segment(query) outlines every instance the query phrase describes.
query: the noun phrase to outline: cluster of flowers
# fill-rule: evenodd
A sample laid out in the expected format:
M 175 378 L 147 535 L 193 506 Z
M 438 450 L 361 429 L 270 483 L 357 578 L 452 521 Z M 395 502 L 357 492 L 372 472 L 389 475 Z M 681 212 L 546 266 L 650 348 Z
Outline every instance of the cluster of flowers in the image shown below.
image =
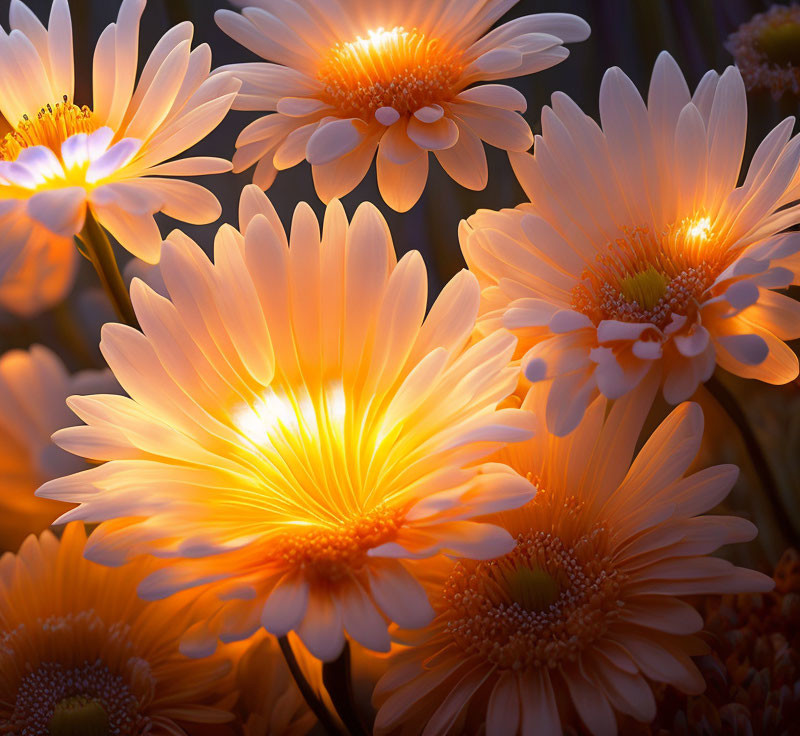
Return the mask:
M 735 465 L 691 468 L 703 436 L 703 413 L 690 399 L 717 368 L 778 385 L 798 377 L 798 359 L 784 341 L 800 337 L 800 304 L 779 291 L 800 280 L 800 139 L 787 118 L 761 142 L 740 185 L 748 110 L 741 72 L 707 73 L 693 93 L 668 53 L 657 58 L 646 103 L 623 71 L 609 69 L 600 88 L 600 125 L 561 92 L 541 112 L 542 136 L 531 135 L 522 94 L 496 80 L 529 74 L 559 63 L 590 31 L 584 20 L 567 14 L 529 15 L 488 30 L 516 0 L 235 0 L 241 11 L 218 10 L 217 24 L 234 39 L 268 61 L 212 69 L 208 46 L 191 47 L 191 23 L 166 32 L 138 74 L 138 28 L 146 0 L 127 0 L 96 43 L 92 107 L 75 104 L 72 34 L 68 0 L 54 0 L 47 28 L 20 0 L 12 0 L 9 33 L 0 32 L 0 110 L 11 128 L 0 145 L 0 303 L 23 316 L 60 301 L 72 283 L 79 251 L 92 262 L 124 322 L 104 325 L 100 347 L 111 371 L 70 374 L 45 347 L 6 353 L 0 360 L 0 535 L 14 550 L 0 559 L 0 735 L 304 734 L 315 726 L 359 735 L 372 706 L 374 734 L 607 735 L 636 722 L 658 730 L 670 697 L 701 700 L 711 661 L 726 661 L 737 702 L 759 689 L 734 661 L 745 644 L 719 632 L 732 651 L 710 645 L 694 596 L 764 594 L 747 605 L 770 629 L 758 651 L 775 680 L 768 703 L 748 702 L 749 713 L 787 714 L 799 698 L 796 653 L 775 637 L 797 619 L 797 587 L 770 594 L 774 579 L 712 555 L 719 547 L 753 539 L 757 528 L 744 518 L 710 515 L 738 478 Z M 414 250 L 398 261 L 387 224 L 373 204 L 362 203 L 349 220 L 337 198 L 353 190 L 375 158 L 381 197 L 398 212 L 411 208 L 426 186 L 430 151 L 454 181 L 477 190 L 488 183 L 484 142 L 506 149 L 529 202 L 503 211 L 477 211 L 457 234 L 468 266 L 447 284 L 429 309 L 425 263 Z M 213 260 L 182 231 L 162 238 L 153 216 L 159 212 L 188 223 L 212 223 L 221 213 L 214 195 L 183 177 L 246 169 L 255 164 L 254 182 L 241 192 L 238 228 L 222 224 L 213 242 Z M 308 160 L 326 212 L 321 225 L 308 204 L 298 204 L 288 234 L 264 192 L 279 171 Z M 232 108 L 269 112 L 242 130 L 233 160 L 178 156 L 212 131 Z M 138 258 L 157 266 L 157 278 L 122 283 L 105 232 Z M 643 442 L 639 439 L 658 392 L 675 408 Z M 724 615 L 727 597 L 707 616 L 707 628 L 743 629 Z M 735 724 L 742 711 L 714 701 L 716 719 Z

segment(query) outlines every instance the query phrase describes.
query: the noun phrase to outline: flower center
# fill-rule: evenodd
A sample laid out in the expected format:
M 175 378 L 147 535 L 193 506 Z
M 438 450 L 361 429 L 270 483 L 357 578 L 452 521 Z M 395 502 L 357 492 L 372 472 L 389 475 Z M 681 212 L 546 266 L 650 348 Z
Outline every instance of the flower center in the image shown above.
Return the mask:
M 611 243 L 582 274 L 582 280 L 572 290 L 572 308 L 590 317 L 596 324 L 603 320 L 617 320 L 626 322 L 649 323 L 662 329 L 668 325 L 673 314 L 690 316 L 696 312 L 705 292 L 712 286 L 715 276 L 726 265 L 728 253 L 714 242 L 709 219 L 704 217 L 684 221 L 677 227 L 669 228 L 656 238 L 647 227 L 624 230 L 625 236 Z
M 796 18 L 790 17 L 782 17 L 778 22 L 766 26 L 758 35 L 755 44 L 759 51 L 764 54 L 768 61 L 776 66 L 795 67 L 800 67 L 800 13 L 795 10 Z
M 277 550 L 277 556 L 290 568 L 303 570 L 305 574 L 318 582 L 336 582 L 353 572 L 360 570 L 367 561 L 367 553 L 371 549 L 394 540 L 404 520 L 404 513 L 395 509 L 378 509 L 362 517 L 331 528 L 304 528 L 298 524 L 298 533 L 283 532 L 274 539 L 272 548 Z
M 447 49 L 439 39 L 430 39 L 416 29 L 407 30 L 402 27 L 396 27 L 390 30 L 379 29 L 369 32 L 367 38 L 358 37 L 355 41 L 336 45 L 329 52 L 320 67 L 318 77 L 325 87 L 326 101 L 345 115 L 371 120 L 376 110 L 383 107 L 390 107 L 402 114 L 412 113 L 425 106 L 446 101 L 457 91 L 456 86 L 463 67 L 460 52 Z
M 465 561 L 457 563 L 444 587 L 445 629 L 466 653 L 483 657 L 501 668 L 518 669 L 536 666 L 556 667 L 565 660 L 574 661 L 581 650 L 604 634 L 610 622 L 618 615 L 620 590 L 624 577 L 603 552 L 605 529 L 599 526 L 570 544 L 553 533 L 532 530 L 518 535 L 516 548 L 506 556 L 487 562 L 474 563 Z
M 100 701 L 80 696 L 74 696 L 63 700 L 56 705 L 53 715 L 48 724 L 48 731 L 51 736 L 106 736 L 110 735 L 108 715 Z
M 62 102 L 58 102 L 53 107 L 49 104 L 40 110 L 35 118 L 31 118 L 26 115 L 13 131 L 7 134 L 0 144 L 0 160 L 14 161 L 24 149 L 40 145 L 45 146 L 60 157 L 61 146 L 70 136 L 80 133 L 90 133 L 100 127 L 87 106 L 79 107 L 69 102 L 65 95 Z

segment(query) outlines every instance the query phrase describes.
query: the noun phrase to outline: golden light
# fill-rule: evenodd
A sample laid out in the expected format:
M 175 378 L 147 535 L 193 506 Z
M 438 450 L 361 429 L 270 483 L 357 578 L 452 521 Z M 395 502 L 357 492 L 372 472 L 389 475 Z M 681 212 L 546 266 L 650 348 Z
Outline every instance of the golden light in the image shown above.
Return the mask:
M 705 216 L 695 220 L 688 226 L 687 233 L 690 237 L 704 241 L 708 239 L 710 235 L 711 225 L 710 217 Z

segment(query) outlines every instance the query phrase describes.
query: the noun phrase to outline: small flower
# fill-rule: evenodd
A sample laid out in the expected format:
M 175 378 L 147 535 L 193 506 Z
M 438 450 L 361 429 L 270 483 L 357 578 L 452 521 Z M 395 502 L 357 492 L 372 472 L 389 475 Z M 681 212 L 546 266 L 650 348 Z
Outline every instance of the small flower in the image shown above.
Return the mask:
M 243 84 L 234 109 L 277 111 L 252 123 L 239 136 L 233 171 L 243 171 L 258 162 L 253 181 L 266 190 L 279 170 L 293 167 L 305 159 L 311 164 L 317 193 L 324 202 L 347 194 L 363 179 L 377 150 L 377 178 L 382 197 L 394 210 L 407 211 L 419 198 L 427 180 L 429 152 L 433 152 L 446 172 L 461 185 L 476 190 L 485 188 L 488 174 L 483 142 L 506 150 L 525 151 L 533 143 L 530 128 L 520 114 L 527 108 L 524 96 L 508 85 L 479 83 L 526 75 L 551 67 L 569 56 L 563 44 L 587 39 L 590 27 L 579 17 L 556 12 L 519 17 L 485 34 L 489 27 L 516 2 L 430 0 L 427 4 L 349 0 L 330 6 L 311 1 L 236 0 L 243 13 L 221 10 L 216 13 L 217 23 L 226 33 L 258 55 L 275 63 L 234 64 L 218 70 L 242 79 Z
M 683 692 L 699 693 L 706 686 L 691 657 L 704 651 L 701 616 L 682 597 L 715 592 L 765 591 L 773 587 L 769 577 L 708 555 L 722 545 L 751 539 L 757 531 L 750 522 L 736 517 L 700 516 L 726 496 L 738 473 L 734 466 L 718 466 L 684 476 L 701 443 L 703 416 L 697 404 L 682 404 L 661 424 L 631 463 L 650 401 L 632 394 L 608 407 L 604 397 L 595 398 L 575 432 L 563 439 L 543 432 L 500 453 L 500 457 L 539 488 L 535 499 L 522 509 L 493 516 L 518 540 L 515 550 L 492 561 L 447 560 L 428 567 L 426 581 L 437 615 L 425 633 L 413 636 L 418 645 L 409 649 L 376 686 L 376 733 L 463 734 L 560 736 L 571 725 L 596 735 L 617 733 L 617 712 L 646 723 L 654 718 L 657 708 L 650 681 L 669 683 Z M 540 387 L 534 387 L 522 406 L 538 410 L 545 397 Z
M 78 422 L 65 403 L 72 394 L 93 391 L 113 393 L 120 390 L 109 371 L 83 371 L 70 376 L 58 357 L 44 346 L 34 346 L 28 351 L 16 350 L 8 351 L 0 357 L 0 503 L 0 550 L 16 550 L 28 534 L 42 532 L 64 511 L 62 504 L 35 497 L 34 492 L 43 482 L 67 473 L 84 469 L 86 464 L 52 444 L 51 433 Z
M 49 532 L 27 538 L 17 555 L 9 553 L 0 558 L 0 711 L 0 733 L 16 736 L 57 736 L 115 734 L 119 736 L 177 736 L 186 734 L 190 724 L 220 724 L 233 719 L 226 705 L 234 694 L 229 661 L 220 655 L 198 662 L 184 657 L 178 651 L 178 640 L 190 622 L 193 609 L 186 599 L 149 604 L 139 600 L 135 583 L 155 566 L 142 558 L 124 570 L 105 568 L 82 559 L 86 537 L 82 524 L 69 524 L 60 542 Z
M 205 43 L 191 51 L 192 25 L 187 22 L 172 28 L 157 44 L 137 79 L 138 33 L 145 0 L 123 0 L 116 23 L 108 26 L 99 37 L 94 55 L 92 107 L 77 104 L 73 98 L 74 78 L 71 17 L 67 0 L 54 0 L 47 29 L 22 2 L 11 3 L 10 33 L 0 30 L 0 111 L 13 128 L 0 142 L 0 224 L 5 236 L 4 248 L 22 251 L 26 260 L 41 257 L 41 225 L 56 237 L 47 251 L 48 263 L 72 267 L 63 254 L 64 242 L 82 230 L 88 207 L 100 223 L 129 251 L 149 262 L 157 262 L 162 238 L 153 217 L 157 211 L 190 223 L 210 223 L 221 214 L 216 198 L 202 186 L 177 178 L 228 171 L 231 164 L 221 159 L 197 156 L 169 162 L 211 132 L 228 112 L 239 85 L 234 79 L 209 77 L 211 54 Z M 62 298 L 72 279 L 65 278 L 41 293 L 39 301 L 46 306 Z M 24 266 L 28 271 L 40 273 L 38 266 Z
M 479 286 L 466 270 L 447 285 L 424 320 L 427 298 L 426 269 L 416 250 L 397 262 L 387 225 L 373 205 L 361 205 L 350 224 L 339 202 L 329 205 L 322 230 L 308 205 L 298 205 L 288 241 L 272 205 L 255 185 L 244 189 L 240 206 L 240 232 L 226 225 L 216 234 L 214 265 L 192 240 L 176 231 L 164 245 L 161 269 L 169 300 L 134 279 L 131 298 L 144 334 L 117 323 L 104 327 L 100 349 L 129 397 L 72 397 L 69 405 L 88 424 L 56 433 L 59 446 L 106 464 L 44 485 L 38 494 L 82 504 L 63 518 L 103 522 L 91 537 L 86 553 L 95 561 L 117 565 L 143 552 L 168 557 L 171 563 L 141 583 L 141 595 L 154 600 L 197 585 L 219 597 L 219 611 L 189 633 L 185 649 L 200 654 L 213 650 L 216 642 L 249 638 L 261 625 L 279 637 L 294 629 L 311 653 L 324 661 L 338 657 L 348 636 L 368 648 L 387 652 L 390 646 L 386 618 L 411 628 L 425 624 L 433 614 L 422 588 L 409 572 L 406 561 L 445 553 L 488 559 L 509 550 L 514 542 L 505 530 L 470 519 L 527 502 L 534 489 L 506 466 L 479 461 L 506 443 L 530 437 L 531 416 L 518 409 L 495 409 L 517 384 L 518 369 L 509 363 L 517 340 L 504 330 L 468 347 L 479 304 Z
M 759 146 L 742 186 L 737 186 L 746 136 L 747 102 L 741 76 L 735 68 L 707 73 L 692 96 L 674 60 L 664 52 L 655 65 L 646 107 L 632 82 L 616 67 L 606 72 L 599 95 L 602 130 L 565 95 L 557 92 L 542 114 L 543 134 L 536 141 L 534 154 L 513 154 L 511 163 L 531 202 L 500 212 L 480 211 L 461 226 L 461 241 L 465 259 L 483 285 L 482 331 L 504 326 L 518 334 L 526 378 L 551 385 L 547 426 L 560 436 L 571 431 L 598 392 L 613 400 L 636 388 L 650 371 L 660 373 L 665 400 L 674 404 L 689 398 L 718 365 L 735 374 L 775 384 L 786 383 L 798 376 L 798 359 L 784 341 L 800 336 L 800 304 L 777 291 L 798 282 L 800 234 L 783 232 L 800 221 L 799 135 L 792 138 L 793 118 L 782 121 Z
M 733 56 L 748 90 L 768 90 L 775 100 L 787 93 L 800 97 L 800 5 L 773 5 L 764 13 L 757 14 L 749 21 L 741 25 L 728 39 L 726 46 Z

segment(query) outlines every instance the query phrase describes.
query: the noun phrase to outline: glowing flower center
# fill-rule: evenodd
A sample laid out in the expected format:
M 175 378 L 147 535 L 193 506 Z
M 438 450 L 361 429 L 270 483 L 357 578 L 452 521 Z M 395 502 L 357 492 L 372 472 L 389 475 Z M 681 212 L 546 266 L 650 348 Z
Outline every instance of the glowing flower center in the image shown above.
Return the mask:
M 605 320 L 618 320 L 627 322 L 650 323 L 662 329 L 669 324 L 672 315 L 692 316 L 716 276 L 727 264 L 731 254 L 714 241 L 709 218 L 702 217 L 685 221 L 656 237 L 646 228 L 625 229 L 625 236 L 610 244 L 582 274 L 582 281 L 572 290 L 573 308 L 586 314 L 596 323 Z
M 762 52 L 769 62 L 778 66 L 800 66 L 800 12 L 795 11 L 795 17 L 783 17 L 776 22 L 767 26 L 760 31 L 756 40 L 756 47 Z
M 91 611 L 23 624 L 0 639 L 0 733 L 12 733 L 16 736 L 111 736 L 136 736 L 149 732 L 152 722 L 143 712 L 153 698 L 155 684 L 148 663 L 135 655 L 126 624 L 108 626 Z
M 86 106 L 80 107 L 70 103 L 65 95 L 63 101 L 41 109 L 34 120 L 25 115 L 14 131 L 8 133 L 0 144 L 0 160 L 14 161 L 24 149 L 40 145 L 45 146 L 59 157 L 62 145 L 70 136 L 80 133 L 90 133 L 96 130 L 99 126 L 90 109 Z
M 402 513 L 396 510 L 385 510 L 381 509 L 333 528 L 317 528 L 305 529 L 298 525 L 299 533 L 285 533 L 276 538 L 274 548 L 278 550 L 277 554 L 288 567 L 302 570 L 308 576 L 320 582 L 336 582 L 361 569 L 367 561 L 367 553 L 371 549 L 394 540 L 404 520 Z
M 605 532 L 602 527 L 596 527 L 570 544 L 554 533 L 533 530 L 518 535 L 516 549 L 500 559 L 480 563 L 458 562 L 444 588 L 444 612 L 445 630 L 466 653 L 483 657 L 499 667 L 514 669 L 543 666 L 555 668 L 564 660 L 573 661 L 581 650 L 603 635 L 620 609 L 620 588 L 624 578 L 604 552 Z
M 382 28 L 369 32 L 366 39 L 359 37 L 354 41 L 337 45 L 331 49 L 321 65 L 318 76 L 325 88 L 326 101 L 345 115 L 371 120 L 375 111 L 382 107 L 391 107 L 400 114 L 411 113 L 423 107 L 448 100 L 458 90 L 456 86 L 463 68 L 460 52 L 447 49 L 440 39 L 430 39 L 416 29 L 406 30 L 400 26 L 387 31 Z

